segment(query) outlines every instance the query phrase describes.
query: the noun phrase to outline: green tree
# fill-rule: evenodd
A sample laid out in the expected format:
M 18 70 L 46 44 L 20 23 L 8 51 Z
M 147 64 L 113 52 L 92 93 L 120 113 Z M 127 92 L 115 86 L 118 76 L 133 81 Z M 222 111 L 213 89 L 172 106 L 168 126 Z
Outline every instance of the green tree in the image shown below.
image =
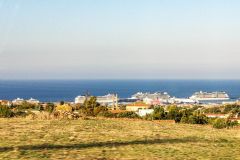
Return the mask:
M 163 107 L 156 107 L 154 110 L 153 114 L 152 115 L 152 119 L 155 120 L 161 120 L 166 119 L 166 112 L 165 112 Z
M 175 119 L 178 115 L 179 109 L 175 106 L 170 106 L 168 109 L 167 118 L 171 120 L 175 120 Z
M 101 105 L 98 103 L 97 102 L 97 98 L 93 96 L 89 97 L 91 98 L 86 98 L 85 102 L 84 100 L 85 113 L 90 116 L 94 116 L 94 108 L 98 107 L 99 106 Z

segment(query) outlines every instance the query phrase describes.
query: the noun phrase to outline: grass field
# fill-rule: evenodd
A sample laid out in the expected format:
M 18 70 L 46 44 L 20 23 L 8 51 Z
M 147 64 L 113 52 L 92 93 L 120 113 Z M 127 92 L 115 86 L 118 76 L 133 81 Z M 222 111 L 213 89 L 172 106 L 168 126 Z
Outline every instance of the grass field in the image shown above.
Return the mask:
M 168 122 L 156 122 L 136 120 L 106 119 L 74 120 L 70 121 L 64 120 L 31 120 L 14 118 L 12 119 L 0 119 L 0 158 L 3 159 L 175 159 L 235 159 L 240 159 L 240 129 L 224 129 L 220 130 L 214 129 L 210 126 L 176 124 Z

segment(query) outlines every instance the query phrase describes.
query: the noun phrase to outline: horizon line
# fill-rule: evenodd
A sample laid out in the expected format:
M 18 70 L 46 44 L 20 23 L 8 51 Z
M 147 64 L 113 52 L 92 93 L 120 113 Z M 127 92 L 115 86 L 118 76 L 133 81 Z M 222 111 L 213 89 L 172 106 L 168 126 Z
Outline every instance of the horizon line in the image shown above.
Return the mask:
M 77 81 L 88 80 L 92 81 L 103 80 L 140 80 L 138 81 L 143 80 L 205 80 L 209 81 L 220 80 L 233 80 L 235 81 L 240 80 L 240 78 L 71 78 L 67 79 L 63 78 L 41 78 L 25 79 L 19 78 L 21 79 L 0 79 L 0 81 Z

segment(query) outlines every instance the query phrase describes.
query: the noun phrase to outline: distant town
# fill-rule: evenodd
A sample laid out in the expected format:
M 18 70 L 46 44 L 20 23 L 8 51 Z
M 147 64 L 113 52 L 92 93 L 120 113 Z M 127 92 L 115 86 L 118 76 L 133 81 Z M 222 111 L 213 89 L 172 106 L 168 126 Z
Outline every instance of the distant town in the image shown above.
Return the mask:
M 145 116 L 154 112 L 154 108 L 158 106 L 166 106 L 173 105 L 179 107 L 191 108 L 195 106 L 199 106 L 200 105 L 206 108 L 210 108 L 215 107 L 221 105 L 240 104 L 240 100 L 232 100 L 226 92 L 206 92 L 201 91 L 194 93 L 191 97 L 187 98 L 180 98 L 172 97 L 166 92 L 157 92 L 153 93 L 147 92 L 146 93 L 140 92 L 134 94 L 129 98 L 125 98 L 123 99 L 119 98 L 117 94 L 109 94 L 102 96 L 96 96 L 96 101 L 99 105 L 107 107 L 111 111 L 116 112 L 120 112 L 129 111 L 137 113 L 141 117 Z M 69 107 L 74 107 L 77 105 L 84 105 L 87 99 L 93 96 L 87 95 L 82 95 L 75 98 L 74 102 L 40 102 L 39 100 L 32 98 L 25 100 L 21 98 L 17 98 L 11 101 L 7 100 L 0 100 L 0 105 L 5 105 L 9 107 L 13 106 L 17 106 L 28 103 L 29 105 L 38 106 L 41 108 L 45 108 L 51 103 L 56 106 L 62 103 L 62 104 L 69 105 Z M 221 118 L 227 116 L 222 114 L 218 115 L 209 114 L 208 117 L 219 117 Z M 238 119 L 238 114 L 237 117 Z
M 110 107 L 115 106 L 119 104 L 127 105 L 136 102 L 142 102 L 148 105 L 167 105 L 171 104 L 182 105 L 205 104 L 203 105 L 211 104 L 211 105 L 223 103 L 222 104 L 238 103 L 239 99 L 234 100 L 225 92 L 206 92 L 201 91 L 194 93 L 191 97 L 187 98 L 179 98 L 170 96 L 167 92 L 156 92 L 152 93 L 148 92 L 142 93 L 144 92 L 140 92 L 133 94 L 131 97 L 127 98 L 122 98 L 117 96 L 119 95 L 115 94 L 109 94 L 101 96 L 96 96 L 97 100 L 97 102 L 103 105 Z M 9 100 L 0 100 L 0 104 L 4 104 L 10 106 L 11 104 L 15 105 L 19 105 L 25 101 L 31 104 L 38 104 L 49 103 L 47 102 L 40 102 L 39 100 L 32 98 L 26 100 L 22 98 L 17 98 L 11 101 Z M 88 94 L 86 95 L 81 95 L 76 97 L 74 101 L 75 102 L 70 102 L 68 103 L 75 104 L 83 104 L 86 99 L 92 95 Z M 54 103 L 58 103 L 56 102 L 51 102 Z

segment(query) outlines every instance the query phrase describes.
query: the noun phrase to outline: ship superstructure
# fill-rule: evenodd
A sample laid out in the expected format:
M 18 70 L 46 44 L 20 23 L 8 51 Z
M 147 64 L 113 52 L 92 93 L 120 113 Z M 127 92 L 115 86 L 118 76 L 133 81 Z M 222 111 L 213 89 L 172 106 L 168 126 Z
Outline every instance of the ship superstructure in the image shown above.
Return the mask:
M 166 100 L 170 99 L 170 95 L 166 92 L 158 92 L 152 93 L 148 92 L 144 93 L 143 92 L 139 92 L 137 93 L 133 95 L 132 94 L 132 98 L 133 98 L 137 99 L 142 100 L 146 98 L 152 99 L 154 100 L 159 99 Z
M 117 95 L 113 94 L 106 94 L 108 95 L 100 96 L 95 97 L 97 98 L 97 102 L 101 104 L 107 105 L 112 104 L 114 104 L 118 102 L 118 98 Z M 87 96 L 77 96 L 75 99 L 75 103 L 78 104 L 83 104 L 84 102 L 87 98 Z
M 199 92 L 195 92 L 190 98 L 190 99 L 202 101 L 211 100 L 228 100 L 230 99 L 228 94 L 225 92 L 205 92 L 201 91 Z

